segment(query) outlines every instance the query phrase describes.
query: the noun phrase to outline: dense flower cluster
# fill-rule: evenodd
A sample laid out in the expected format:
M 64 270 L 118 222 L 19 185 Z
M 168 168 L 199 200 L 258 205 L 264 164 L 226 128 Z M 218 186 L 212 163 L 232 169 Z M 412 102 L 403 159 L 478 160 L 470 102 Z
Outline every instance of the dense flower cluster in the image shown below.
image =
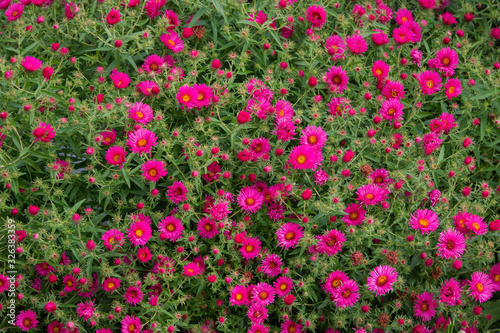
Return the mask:
M 2 30 L 0 34 L 0 132 L 1 214 L 7 220 L 0 236 L 2 253 L 8 253 L 8 266 L 0 268 L 0 317 L 8 332 L 84 333 L 235 332 L 261 333 L 342 332 L 485 332 L 499 327 L 500 268 L 499 169 L 500 143 L 500 32 L 496 2 L 435 0 L 340 2 L 281 0 L 272 2 L 215 0 L 196 3 L 161 0 L 102 0 L 92 1 L 0 0 Z M 8 306 L 14 300 L 17 307 L 13 313 Z

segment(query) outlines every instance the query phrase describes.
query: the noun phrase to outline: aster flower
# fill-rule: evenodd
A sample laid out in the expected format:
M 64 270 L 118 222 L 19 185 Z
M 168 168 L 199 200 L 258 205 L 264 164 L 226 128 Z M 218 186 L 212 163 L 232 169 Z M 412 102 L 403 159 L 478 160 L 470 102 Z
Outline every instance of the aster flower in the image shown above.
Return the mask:
M 77 289 L 77 283 L 76 278 L 72 275 L 67 275 L 63 277 L 63 286 L 64 284 L 63 290 L 67 293 L 78 290 Z
M 238 305 L 236 306 L 246 305 L 248 301 L 249 301 L 247 288 L 244 286 L 240 286 L 240 285 L 232 288 L 229 301 L 231 305 Z
M 211 88 L 204 84 L 195 84 L 193 88 L 195 89 L 197 93 L 197 97 L 195 103 L 197 108 L 199 109 L 202 107 L 208 107 L 211 103 L 213 95 L 212 90 Z
M 116 131 L 112 129 L 111 129 L 101 132 L 99 136 L 100 140 L 101 141 L 99 141 L 102 146 L 106 146 L 110 145 L 116 141 L 116 136 L 117 138 Z
M 145 72 L 149 73 L 153 72 L 158 74 L 162 73 L 163 69 L 163 65 L 165 64 L 164 58 L 155 54 L 154 54 L 147 56 L 142 67 Z
M 165 33 L 160 36 L 160 39 L 165 46 L 170 49 L 173 53 L 177 53 L 181 52 L 184 48 L 184 43 L 183 41 L 175 31 L 170 31 L 169 33 Z
M 128 111 L 129 114 L 127 118 L 133 119 L 135 122 L 143 124 L 148 124 L 153 118 L 153 113 L 152 109 L 149 105 L 139 102 L 132 104 Z
M 6 9 L 5 13 L 8 22 L 14 21 L 21 17 L 23 13 L 24 7 L 22 4 L 18 3 L 13 3 Z
M 405 44 L 413 41 L 415 35 L 413 31 L 407 27 L 405 26 L 401 26 L 396 28 L 393 30 L 393 38 L 396 43 L 401 44 Z
M 343 282 L 336 291 L 334 301 L 334 306 L 342 308 L 347 308 L 352 306 L 360 299 L 359 287 L 355 281 L 351 280 L 346 280 L 348 281 Z
M 303 236 L 303 228 L 297 224 L 292 222 L 288 222 L 281 226 L 276 232 L 278 244 L 279 245 L 286 250 L 290 248 L 295 248 L 295 247 Z
M 326 183 L 329 179 L 328 173 L 323 170 L 317 170 L 314 175 L 314 179 L 316 184 L 321 185 L 325 185 Z
M 191 276 L 196 276 L 200 274 L 201 274 L 201 270 L 199 266 L 195 263 L 190 263 L 184 266 L 184 268 L 183 275 L 186 276 L 193 277 Z
M 279 297 L 283 297 L 289 294 L 294 286 L 293 281 L 291 278 L 284 276 L 280 276 L 274 283 L 274 287 L 276 292 Z
M 334 67 L 336 66 L 332 67 L 325 73 L 326 81 L 330 86 L 330 90 L 333 92 L 337 92 L 340 93 L 347 89 L 349 79 L 348 78 L 347 71 L 344 70 L 340 67 Z
M 365 219 L 365 217 L 366 211 L 362 209 L 362 205 L 361 204 L 357 204 L 351 203 L 344 211 L 347 215 L 346 214 L 343 218 L 344 223 L 349 226 L 358 225 L 362 225 L 362 224 Z
M 157 145 L 157 138 L 154 132 L 144 129 L 139 129 L 129 134 L 127 142 L 127 145 L 133 153 L 139 153 L 140 156 L 143 153 L 147 153 L 151 154 L 151 150 L 153 146 Z
M 140 220 L 133 223 L 127 231 L 128 238 L 134 246 L 144 245 L 148 242 L 152 235 L 150 225 L 146 222 Z
M 383 24 L 386 24 L 391 21 L 391 20 L 393 16 L 392 9 L 388 6 L 383 3 L 379 3 L 378 8 L 377 6 L 376 12 L 378 15 L 378 21 Z
M 346 241 L 345 234 L 337 230 L 333 229 L 326 232 L 326 234 L 321 236 L 317 236 L 318 241 L 317 245 L 317 249 L 319 253 L 323 253 L 329 255 L 327 256 L 332 256 L 336 254 L 342 250 L 343 243 Z
M 386 189 L 373 184 L 369 184 L 367 185 L 363 185 L 358 188 L 356 192 L 358 196 L 357 200 L 361 201 L 361 202 L 367 206 L 374 205 L 378 204 L 387 199 L 387 194 L 390 192 Z
M 454 279 L 452 278 L 445 281 L 442 286 L 440 294 L 440 303 L 445 304 L 447 304 L 453 306 L 457 305 L 460 299 L 462 291 L 462 287 L 459 285 L 461 284 Z
M 56 269 L 46 262 L 45 262 L 35 265 L 35 271 L 38 275 L 43 276 L 45 276 L 55 271 L 55 270 Z
M 275 276 L 281 273 L 281 269 L 280 266 L 283 265 L 283 262 L 279 255 L 274 254 L 270 254 L 270 255 L 264 258 L 261 263 L 262 272 L 266 274 L 270 277 Z
M 240 192 L 237 200 L 242 212 L 248 213 L 254 213 L 262 207 L 264 200 L 263 194 L 256 189 L 246 186 L 245 185 Z
M 405 96 L 404 86 L 400 82 L 395 80 L 396 81 L 387 80 L 389 81 L 386 81 L 384 86 L 382 89 L 382 95 L 387 99 L 391 99 L 395 98 L 399 99 L 403 99 Z
M 199 236 L 203 238 L 210 239 L 214 237 L 221 232 L 219 230 L 217 227 L 216 223 L 212 220 L 208 218 L 204 217 L 203 217 L 198 221 L 197 228 L 199 231 Z
M 111 292 L 119 288 L 121 283 L 120 279 L 113 277 L 109 277 L 105 279 L 102 284 L 103 289 L 107 292 Z
M 217 181 L 221 174 L 220 175 L 221 168 L 217 161 L 213 161 L 207 168 L 208 173 L 202 175 L 202 178 L 210 183 L 213 181 Z
M 119 89 L 123 89 L 128 87 L 131 81 L 129 76 L 126 74 L 122 72 L 118 72 L 117 69 L 113 69 L 112 73 L 111 73 L 110 77 L 115 87 Z
M 429 321 L 436 313 L 435 309 L 437 308 L 438 304 L 436 300 L 434 300 L 434 294 L 430 292 L 424 292 L 419 295 L 414 305 L 414 315 L 419 318 L 421 318 L 423 322 Z
M 165 239 L 175 242 L 182 237 L 182 232 L 183 234 L 184 227 L 181 221 L 173 216 L 167 216 L 160 221 L 158 227 L 158 231 L 165 234 Z
M 197 107 L 198 103 L 198 92 L 196 88 L 186 85 L 184 85 L 180 87 L 178 92 L 176 96 L 178 102 L 181 106 L 181 108 L 185 107 L 189 109 L 191 109 Z
M 262 306 L 266 306 L 273 303 L 274 301 L 275 296 L 276 292 L 272 286 L 266 283 L 262 282 L 261 282 L 254 286 L 254 287 L 251 292 L 252 298 L 252 302 L 254 302 Z
M 26 56 L 21 63 L 21 65 L 26 71 L 30 72 L 40 70 L 43 65 L 42 61 L 36 58 L 31 56 Z
M 404 104 L 398 99 L 394 98 L 392 98 L 392 99 L 384 101 L 380 110 L 379 109 L 379 114 L 381 115 L 383 119 L 384 119 L 390 122 L 388 123 L 396 122 L 402 120 Z
M 395 17 L 397 24 L 401 25 L 409 21 L 414 21 L 414 19 L 411 11 L 405 8 L 400 8 L 396 13 L 396 17 Z
M 261 324 L 252 324 L 248 332 L 249 333 L 269 333 L 270 328 Z
M 172 31 L 173 30 L 180 25 L 181 21 L 178 16 L 177 13 L 172 10 L 166 10 L 164 14 L 164 17 L 167 18 L 168 27 L 167 28 L 168 31 Z
M 95 309 L 94 304 L 95 306 L 93 299 L 92 301 L 88 301 L 84 303 L 82 302 L 78 303 L 77 306 L 76 312 L 79 317 L 83 318 L 83 320 L 88 320 L 94 315 Z
M 412 57 L 413 64 L 415 64 L 418 66 L 422 65 L 421 64 L 422 56 L 423 56 L 423 52 L 417 49 L 412 49 L 412 50 L 410 53 L 411 59 Z
M 0 274 L 0 294 L 1 294 L 9 289 L 9 283 L 7 275 Z
M 390 266 L 385 265 L 383 266 L 379 266 L 370 272 L 370 275 L 367 279 L 367 289 L 372 291 L 378 296 L 384 295 L 393 290 L 393 283 L 397 280 L 398 276 L 397 272 L 394 268 Z
M 349 278 L 345 272 L 337 270 L 330 273 L 328 277 L 326 278 L 325 283 L 322 287 L 322 288 L 332 296 L 335 297 L 335 296 L 341 285 L 349 280 Z
M 454 75 L 456 69 L 459 63 L 458 53 L 454 50 L 448 47 L 446 47 L 436 52 L 436 58 L 430 59 L 428 62 L 430 68 L 436 68 L 446 77 Z
M 302 329 L 302 325 L 299 324 L 292 321 L 293 320 L 288 320 L 284 322 L 283 322 L 281 326 L 281 330 L 280 333 L 303 333 Z
M 302 132 L 302 136 L 300 139 L 300 144 L 305 146 L 309 146 L 314 148 L 318 150 L 322 149 L 326 143 L 327 139 L 327 133 L 323 130 L 321 126 L 309 125 Z
M 121 15 L 119 9 L 115 8 L 113 8 L 108 14 L 106 17 L 107 23 L 110 25 L 114 25 L 120 22 L 121 20 Z
M 390 69 L 389 65 L 383 61 L 382 60 L 378 60 L 373 63 L 371 70 L 372 73 L 375 78 L 382 79 L 387 77 L 389 73 Z
M 128 315 L 124 317 L 124 318 L 121 322 L 121 332 L 124 333 L 137 333 L 141 332 L 142 326 L 140 318 L 133 315 Z
M 437 252 L 440 257 L 445 259 L 460 258 L 465 250 L 466 245 L 465 238 L 459 231 L 452 229 L 448 229 L 440 233 L 438 241 L 437 248 L 438 248 Z
M 471 274 L 471 279 L 472 280 L 468 281 L 470 292 L 469 290 L 469 294 L 474 301 L 481 303 L 488 301 L 492 296 L 495 289 L 493 282 L 490 277 L 486 274 L 482 272 L 475 272 Z
M 168 197 L 171 202 L 176 204 L 187 200 L 188 189 L 185 186 L 183 182 L 178 181 L 174 181 L 174 183 L 168 187 L 167 194 Z
M 142 177 L 143 175 L 144 179 L 150 182 L 158 182 L 161 178 L 162 177 L 166 176 L 168 173 L 165 168 L 165 162 L 161 161 L 156 161 L 154 158 L 152 161 L 148 161 L 143 164 L 141 170 L 142 171 L 143 171 Z
M 264 322 L 268 317 L 268 312 L 267 308 L 266 308 L 260 304 L 255 303 L 250 306 L 249 307 L 247 313 L 248 318 L 250 319 L 252 324 L 260 324 Z
M 440 148 L 441 144 L 443 141 L 443 139 L 440 139 L 438 135 L 435 132 L 425 133 L 422 142 L 422 144 L 426 154 L 430 154 L 431 153 L 435 150 Z
M 32 133 L 35 138 L 35 143 L 39 141 L 45 142 L 49 142 L 56 136 L 56 132 L 52 126 L 41 121 L 39 125 Z
M 272 203 L 268 206 L 268 210 L 267 214 L 271 220 L 280 220 L 284 218 L 283 212 L 284 213 L 285 211 L 284 206 L 279 203 Z
M 422 94 L 427 95 L 431 95 L 437 93 L 440 89 L 442 80 L 440 76 L 437 72 L 431 71 L 424 71 L 426 72 L 422 72 L 417 75 L 417 79 L 420 85 L 421 91 Z
M 209 213 L 212 220 L 216 221 L 220 221 L 226 218 L 227 218 L 228 214 L 231 213 L 230 204 L 228 201 L 221 201 L 223 202 L 216 203 L 211 206 L 210 209 Z
M 294 169 L 305 170 L 310 169 L 314 170 L 322 163 L 323 157 L 321 151 L 311 146 L 307 145 L 302 145 L 292 149 L 291 153 L 290 153 L 288 162 L 292 165 Z
M 368 46 L 367 42 L 364 39 L 361 35 L 352 35 L 346 37 L 345 41 L 349 50 L 354 54 L 361 54 L 365 52 L 367 50 Z
M 269 140 L 263 137 L 261 137 L 251 141 L 250 148 L 256 158 L 260 157 L 266 154 L 270 151 L 271 145 L 269 144 Z
M 373 30 L 378 33 L 375 33 L 371 34 L 371 38 L 374 44 L 379 46 L 388 44 L 389 42 L 389 38 L 382 30 L 376 29 Z
M 469 220 L 470 221 L 472 217 L 472 215 L 467 212 L 460 212 L 452 218 L 454 218 L 454 223 L 453 223 L 456 229 L 463 234 L 468 234 L 471 232 L 470 231 L 467 226 Z
M 496 263 L 498 264 L 492 266 L 488 275 L 490 278 L 495 291 L 500 291 L 500 262 Z M 1 294 L 1 290 L 0 288 L 0 292 Z M 1 275 L 0 277 L 1 279 Z
M 445 83 L 444 88 L 445 94 L 450 101 L 453 97 L 455 97 L 459 96 L 462 92 L 462 85 L 460 80 L 459 79 L 451 78 Z
M 371 172 L 370 177 L 374 184 L 380 187 L 385 187 L 395 181 L 391 178 L 389 178 L 389 171 L 385 169 L 381 168 L 382 169 L 376 169 Z
M 121 247 L 124 243 L 125 242 L 123 233 L 116 229 L 112 229 L 103 233 L 102 239 L 105 246 L 109 251 L 112 251 L 115 246 L 117 247 Z
M 33 310 L 30 309 L 22 311 L 16 316 L 15 325 L 24 331 L 27 331 L 32 329 L 36 329 L 37 325 L 39 322 L 36 314 Z
M 126 161 L 126 152 L 124 147 L 122 146 L 116 146 L 109 148 L 108 151 L 107 150 L 105 157 L 107 163 L 113 165 L 117 165 L 121 168 L 123 167 L 123 163 Z
M 296 127 L 294 123 L 291 119 L 285 118 L 278 118 L 276 122 L 275 129 L 271 134 L 273 134 L 277 136 L 278 140 L 284 141 L 288 141 L 292 139 L 294 135 L 296 135 L 295 131 Z
M 351 108 L 348 104 L 347 100 L 342 97 L 334 97 L 328 105 L 329 109 L 329 114 L 335 117 L 340 116 L 338 117 L 343 117 L 344 114 L 346 109 Z
M 417 22 L 413 21 L 409 21 L 405 23 L 400 27 L 407 29 L 412 32 L 412 35 L 410 41 L 414 43 L 420 43 L 422 39 L 421 28 Z
M 126 302 L 129 304 L 136 306 L 143 301 L 144 294 L 140 289 L 140 287 L 131 284 L 125 293 L 124 297 Z
M 261 240 L 256 237 L 252 237 L 254 238 L 245 238 L 242 243 L 242 247 L 240 248 L 240 252 L 244 259 L 251 259 L 256 257 L 260 252 L 261 248 Z
M 136 91 L 140 93 L 145 96 L 150 96 L 158 94 L 160 90 L 159 86 L 153 81 L 146 80 L 138 83 L 135 85 L 136 89 Z
M 294 116 L 295 115 L 294 110 L 290 102 L 289 102 L 285 100 L 279 100 L 274 107 L 275 111 L 275 115 L 276 119 L 282 119 L 280 118 L 291 120 Z
M 323 7 L 321 6 L 316 5 L 312 5 L 307 8 L 306 15 L 306 20 L 310 22 L 313 28 L 321 29 L 321 28 L 326 22 L 327 17 L 327 13 Z
M 428 234 L 436 230 L 439 226 L 439 221 L 438 217 L 436 213 L 428 209 L 419 209 L 413 214 L 412 214 L 410 219 L 409 224 L 413 229 L 421 231 L 421 234 Z
M 341 59 L 343 56 L 346 49 L 346 46 L 344 41 L 340 36 L 336 35 L 328 37 L 325 41 L 325 47 L 329 55 L 332 56 L 332 59 Z

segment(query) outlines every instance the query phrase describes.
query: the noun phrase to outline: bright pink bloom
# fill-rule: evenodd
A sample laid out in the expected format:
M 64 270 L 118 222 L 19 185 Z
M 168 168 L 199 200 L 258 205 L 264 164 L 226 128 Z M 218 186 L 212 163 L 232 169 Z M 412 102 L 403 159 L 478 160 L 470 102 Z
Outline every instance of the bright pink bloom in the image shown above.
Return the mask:
M 294 286 L 293 281 L 290 277 L 280 276 L 274 283 L 274 287 L 276 292 L 279 297 L 283 297 L 289 294 L 293 288 Z
M 436 230 L 439 226 L 439 221 L 438 217 L 436 213 L 428 209 L 419 209 L 413 214 L 412 214 L 410 219 L 409 224 L 413 229 L 421 231 L 421 234 L 428 234 Z
M 382 79 L 388 76 L 390 69 L 389 65 L 383 61 L 382 60 L 378 60 L 373 63 L 372 68 L 372 70 L 371 68 L 372 73 L 375 78 Z
M 343 56 L 346 49 L 346 46 L 344 41 L 340 36 L 336 35 L 333 36 L 329 37 L 328 37 L 325 42 L 325 47 L 329 55 L 336 59 L 341 59 Z
M 143 172 L 142 176 L 149 182 L 158 182 L 160 179 L 168 174 L 167 170 L 165 168 L 165 162 L 161 161 L 157 161 L 153 159 L 152 161 L 148 161 L 143 164 L 141 168 Z
M 40 70 L 43 65 L 42 61 L 38 59 L 31 56 L 26 56 L 21 63 L 21 67 L 22 65 L 26 71 L 30 72 Z
M 249 306 L 247 313 L 248 318 L 250 319 L 252 324 L 260 324 L 264 322 L 268 317 L 268 309 L 266 308 L 262 305 L 257 303 L 254 303 Z M 254 299 L 251 300 L 254 301 Z
M 397 24 L 401 25 L 409 21 L 414 21 L 414 19 L 411 11 L 407 9 L 403 8 L 400 8 L 396 13 L 396 17 L 395 17 Z
M 328 231 L 324 235 L 315 237 L 319 240 L 316 246 L 319 253 L 327 254 L 328 256 L 332 256 L 336 254 L 342 250 L 343 243 L 346 241 L 345 234 L 337 230 L 333 229 Z
M 124 317 L 124 318 L 121 322 L 121 333 L 137 333 L 141 332 L 142 326 L 140 318 L 133 315 L 128 315 Z
M 305 170 L 310 169 L 315 170 L 322 163 L 323 157 L 321 151 L 310 146 L 305 145 L 301 145 L 292 149 L 291 153 L 290 153 L 288 162 L 292 165 L 294 169 Z
M 144 129 L 139 129 L 129 134 L 127 142 L 127 145 L 133 153 L 139 153 L 140 156 L 143 153 L 147 153 L 151 154 L 151 150 L 153 146 L 157 145 L 157 138 L 154 132 Z
M 22 4 L 18 3 L 14 3 L 10 5 L 5 12 L 6 17 L 8 22 L 14 21 L 21 17 L 23 13 L 24 6 Z
M 351 203 L 344 211 L 347 215 L 346 214 L 343 218 L 344 223 L 349 226 L 358 225 L 362 225 L 362 224 L 365 219 L 365 217 L 366 211 L 362 209 L 362 205 L 360 204 Z
M 312 5 L 307 8 L 306 14 L 306 18 L 311 24 L 313 28 L 321 29 L 322 26 L 326 23 L 327 17 L 327 13 L 323 7 L 321 6 L 316 5 Z
M 375 169 L 370 175 L 371 180 L 372 178 L 373 184 L 374 184 L 380 187 L 385 187 L 388 185 L 393 183 L 395 181 L 391 178 L 389 178 L 389 171 L 385 169 L 381 168 L 382 169 Z
M 264 198 L 261 192 L 254 188 L 248 187 L 243 187 L 239 194 L 237 199 L 238 203 L 241 208 L 241 210 L 248 214 L 249 213 L 254 213 L 261 208 L 264 201 Z
M 211 88 L 204 84 L 195 84 L 194 87 L 197 93 L 196 106 L 199 110 L 202 107 L 208 107 L 211 103 L 213 95 L 212 90 Z
M 162 41 L 164 45 L 168 47 L 173 53 L 177 53 L 181 52 L 184 48 L 184 43 L 177 33 L 174 31 L 170 31 L 169 33 L 165 33 L 160 36 L 160 40 Z
M 387 99 L 397 98 L 398 99 L 403 99 L 405 96 L 404 86 L 398 81 L 393 81 L 389 80 L 387 81 L 386 81 L 384 86 L 382 89 L 382 95 Z
M 351 280 L 346 280 L 348 281 L 343 282 L 341 286 L 337 289 L 334 297 L 334 303 L 336 307 L 347 308 L 352 306 L 360 299 L 359 287 L 355 281 Z
M 466 244 L 465 237 L 458 231 L 454 229 L 448 229 L 440 233 L 438 241 L 437 248 L 438 248 L 437 252 L 441 258 L 447 259 L 460 258 L 465 250 Z
M 231 305 L 238 305 L 236 306 L 246 305 L 249 299 L 248 296 L 248 292 L 246 287 L 244 286 L 239 285 L 232 288 L 229 301 Z
M 383 119 L 384 119 L 390 122 L 389 123 L 401 121 L 403 117 L 404 112 L 403 111 L 404 105 L 400 100 L 396 98 L 392 98 L 383 102 L 381 109 L 379 110 L 379 114 L 381 115 Z
M 141 102 L 137 102 L 133 104 L 132 105 L 128 111 L 129 113 L 128 118 L 132 119 L 138 123 L 144 124 L 148 124 L 153 118 L 153 113 L 152 108 L 148 105 Z
M 144 245 L 148 242 L 152 235 L 151 230 L 150 224 L 144 221 L 140 220 L 133 223 L 127 231 L 128 238 L 134 246 Z
M 280 333 L 303 333 L 302 329 L 302 325 L 299 324 L 294 322 L 291 320 L 287 320 L 281 325 L 281 329 Z
M 113 277 L 109 277 L 105 279 L 102 284 L 103 289 L 107 292 L 111 292 L 119 288 L 121 283 L 120 279 Z
M 261 242 L 259 238 L 255 237 L 251 238 L 245 238 L 242 243 L 242 247 L 240 248 L 240 252 L 243 257 L 244 258 L 248 260 L 254 258 L 260 253 L 261 249 Z
M 436 313 L 435 309 L 439 306 L 436 300 L 434 300 L 434 294 L 430 292 L 424 292 L 419 295 L 414 305 L 415 316 L 421 318 L 423 322 L 429 321 Z
M 452 278 L 445 281 L 442 286 L 440 296 L 440 303 L 455 306 L 460 299 L 462 291 L 462 287 L 459 285 L 461 284 L 454 279 Z
M 459 63 L 458 53 L 454 50 L 448 47 L 439 50 L 436 54 L 436 58 L 430 59 L 428 62 L 430 68 L 437 68 L 445 77 L 454 75 L 456 69 Z
M 214 221 L 208 218 L 204 217 L 203 217 L 198 221 L 197 228 L 199 231 L 199 236 L 203 238 L 210 239 L 214 237 L 218 234 L 220 233 L 219 229 Z
M 491 268 L 488 276 L 489 276 L 491 280 L 495 291 L 500 291 L 500 262 L 496 263 L 498 264 L 492 266 Z
M 108 14 L 106 18 L 108 24 L 110 25 L 114 25 L 120 22 L 121 20 L 121 16 L 120 12 L 118 8 L 113 8 Z
M 275 296 L 276 292 L 274 288 L 270 285 L 266 283 L 262 282 L 260 282 L 253 288 L 251 293 L 252 297 L 252 302 L 254 302 L 262 306 L 266 306 L 273 303 L 274 301 Z
M 322 287 L 322 288 L 332 296 L 335 297 L 341 285 L 349 280 L 349 278 L 346 274 L 345 272 L 337 270 L 330 273 L 328 277 L 326 278 L 325 283 Z
M 40 141 L 45 142 L 50 142 L 56 135 L 55 136 L 56 131 L 54 131 L 54 128 L 49 124 L 43 123 L 45 122 L 40 122 L 40 124 L 32 133 L 34 137 L 35 135 L 35 140 L 34 142 Z
M 198 92 L 196 88 L 186 85 L 180 87 L 178 92 L 176 96 L 178 102 L 181 106 L 181 108 L 186 107 L 190 109 L 197 107 L 198 103 Z
M 279 256 L 275 254 L 271 254 L 264 258 L 261 263 L 262 271 L 262 272 L 266 274 L 270 277 L 275 276 L 281 273 L 281 269 L 280 266 L 284 264 L 282 260 Z
M 155 54 L 151 55 L 150 55 L 146 58 L 142 67 L 147 73 L 155 72 L 156 73 L 162 73 L 164 64 L 165 64 L 164 58 L 161 57 Z
M 123 166 L 123 164 L 126 160 L 126 152 L 123 146 L 116 146 L 109 148 L 108 151 L 107 150 L 105 157 L 107 163 L 113 165 L 118 165 L 121 169 Z
M 370 272 L 370 276 L 367 278 L 367 289 L 372 291 L 378 296 L 384 295 L 393 290 L 393 284 L 397 281 L 398 275 L 397 271 L 393 267 L 386 265 L 382 265 L 384 266 L 379 266 Z
M 378 204 L 387 199 L 388 190 L 373 184 L 365 185 L 360 186 L 356 192 L 358 195 L 357 199 L 367 206 L 374 205 Z
M 115 247 L 120 247 L 124 244 L 125 240 L 124 238 L 124 234 L 122 233 L 117 229 L 112 229 L 103 233 L 102 239 L 105 246 L 109 251 L 112 251 Z
M 158 231 L 165 234 L 165 239 L 175 242 L 182 237 L 182 232 L 183 234 L 184 227 L 181 221 L 173 216 L 167 216 L 160 221 L 158 227 Z
M 167 194 L 168 198 L 174 203 L 176 204 L 187 200 L 187 196 L 188 190 L 185 186 L 183 182 L 175 181 L 174 182 L 174 183 L 168 187 Z
M 441 86 L 442 79 L 438 73 L 433 71 L 426 71 L 418 74 L 417 79 L 420 85 L 421 91 L 422 94 L 426 95 L 430 95 L 434 94 L 440 90 Z
M 401 26 L 394 29 L 393 34 L 393 38 L 397 44 L 405 44 L 413 41 L 415 34 L 412 30 L 405 26 Z
M 282 119 L 280 118 L 291 120 L 294 116 L 295 115 L 294 110 L 292 106 L 289 101 L 283 100 L 279 100 L 276 104 L 274 108 L 275 109 L 275 113 L 274 113 L 277 119 Z
M 474 301 L 481 303 L 488 301 L 492 296 L 495 289 L 493 282 L 490 277 L 486 274 L 482 272 L 475 272 L 471 274 L 471 279 L 468 283 L 470 288 L 470 295 Z
M 288 222 L 279 228 L 276 233 L 277 237 L 278 244 L 286 250 L 290 248 L 295 248 L 295 247 L 303 236 L 303 228 L 297 224 L 292 222 Z
M 378 46 L 384 45 L 389 43 L 389 39 L 388 37 L 382 30 L 374 29 L 377 33 L 373 34 L 371 34 L 371 37 L 374 44 Z
M 368 46 L 367 42 L 366 42 L 362 36 L 358 35 L 352 35 L 346 37 L 345 42 L 346 43 L 349 50 L 354 54 L 361 54 L 365 52 L 367 50 Z
M 16 316 L 15 325 L 24 331 L 27 331 L 32 329 L 36 329 L 37 325 L 39 322 L 36 314 L 33 310 L 30 309 L 22 311 Z
M 330 85 L 330 89 L 332 92 L 336 92 L 340 93 L 347 89 L 349 79 L 348 78 L 347 71 L 343 70 L 341 67 L 337 67 L 333 66 L 335 67 L 331 67 L 325 75 L 326 77 L 326 82 Z
M 319 150 L 323 148 L 326 143 L 327 139 L 327 135 L 325 131 L 319 126 L 309 125 L 303 130 L 302 135 L 300 139 L 300 144 L 303 145 L 312 147 Z
M 186 276 L 193 277 L 191 276 L 196 276 L 202 273 L 200 267 L 195 263 L 190 263 L 185 266 L 184 267 L 183 275 Z
M 459 96 L 462 92 L 462 85 L 460 79 L 451 78 L 445 83 L 444 88 L 445 94 L 450 101 L 453 97 L 455 97 Z

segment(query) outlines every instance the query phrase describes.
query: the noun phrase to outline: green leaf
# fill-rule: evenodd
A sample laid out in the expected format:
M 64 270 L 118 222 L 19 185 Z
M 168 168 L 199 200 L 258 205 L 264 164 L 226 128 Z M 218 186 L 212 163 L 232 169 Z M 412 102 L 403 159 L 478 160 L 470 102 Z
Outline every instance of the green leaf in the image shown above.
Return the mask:
M 122 173 L 127 184 L 130 189 L 131 187 L 130 179 L 125 167 L 124 167 L 120 170 L 122 170 Z
M 220 4 L 218 0 L 211 0 L 211 1 L 214 5 L 217 10 L 224 18 L 225 21 L 227 19 L 223 9 Z
M 209 8 L 205 7 L 204 8 L 200 8 L 196 13 L 187 27 L 190 28 L 194 27 L 192 26 L 196 26 L 200 25 L 198 22 L 198 21 L 201 17 L 207 10 Z

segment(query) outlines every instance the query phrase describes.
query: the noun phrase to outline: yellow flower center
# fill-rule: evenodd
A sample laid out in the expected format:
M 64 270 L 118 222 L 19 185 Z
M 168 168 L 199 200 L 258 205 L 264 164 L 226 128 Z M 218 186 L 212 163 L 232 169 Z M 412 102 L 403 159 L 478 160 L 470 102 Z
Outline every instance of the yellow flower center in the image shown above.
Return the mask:
M 424 227 L 428 227 L 429 225 L 429 221 L 426 219 L 419 219 L 419 221 L 418 221 L 421 226 Z
M 198 99 L 199 101 L 203 100 L 205 96 L 204 95 L 204 94 L 199 93 L 198 95 Z
M 357 220 L 359 216 L 360 215 L 356 212 L 351 212 L 349 215 L 349 219 L 352 220 Z
M 148 171 L 148 175 L 152 177 L 155 177 L 157 174 L 158 173 L 156 169 L 151 169 Z
M 111 289 L 115 287 L 115 283 L 111 282 L 110 281 L 107 285 L 108 289 Z
M 369 193 L 365 195 L 365 199 L 371 200 L 374 199 L 374 195 L 370 193 Z
M 249 253 L 253 252 L 254 248 L 254 246 L 252 245 L 248 245 L 245 247 L 245 251 L 248 253 Z
M 482 283 L 481 283 L 477 283 L 476 286 L 477 291 L 481 293 L 482 291 L 483 293 L 484 287 Z
M 312 135 L 308 137 L 307 140 L 309 144 L 314 144 L 318 141 L 316 136 L 314 135 Z
M 211 231 L 212 230 L 212 226 L 210 224 L 206 224 L 204 227 L 205 230 L 207 231 Z
M 136 116 L 138 119 L 142 119 L 144 118 L 144 114 L 142 112 L 138 111 L 136 112 Z
M 381 75 L 382 74 L 382 70 L 380 69 L 376 69 L 375 73 L 378 75 Z
M 388 279 L 388 277 L 383 275 L 384 276 L 381 276 L 377 279 L 376 284 L 379 286 L 383 286 L 387 283 Z
M 137 146 L 143 148 L 141 147 L 145 147 L 147 144 L 147 140 L 145 139 L 141 139 L 137 142 Z
M 421 306 L 421 310 L 426 311 L 429 309 L 428 303 L 424 301 L 425 302 L 422 302 Z
M 267 299 L 268 295 L 268 293 L 264 291 L 263 291 L 259 293 L 259 297 L 262 301 L 263 300 Z
M 293 232 L 289 232 L 285 235 L 285 239 L 289 241 L 295 238 L 295 233 Z
M 390 108 L 388 111 L 388 115 L 393 116 L 396 112 L 397 111 L 393 108 Z
M 434 84 L 433 80 L 427 80 L 426 82 L 426 86 L 429 88 L 433 88 Z
M 167 43 L 170 47 L 174 47 L 175 46 L 175 42 L 172 40 L 168 40 Z
M 304 155 L 299 155 L 296 159 L 297 163 L 301 165 L 305 163 L 307 160 L 306 156 Z
M 235 299 L 239 301 L 243 299 L 243 295 L 241 293 L 237 293 L 235 296 Z
M 245 202 L 246 204 L 250 206 L 254 205 L 255 201 L 253 198 L 247 198 Z
M 450 64 L 450 62 L 451 62 L 449 58 L 446 57 L 442 59 L 442 64 L 446 66 Z
M 175 225 L 172 223 L 168 224 L 166 227 L 167 231 L 172 232 L 176 229 Z
M 450 94 L 454 93 L 455 89 L 455 88 L 456 87 L 452 86 L 448 88 L 448 93 Z
M 287 285 L 284 283 L 282 283 L 279 288 L 281 291 L 285 291 L 287 289 Z
M 184 102 L 188 102 L 192 99 L 191 98 L 190 96 L 186 94 L 187 95 L 183 95 L 182 99 Z
M 141 229 L 137 229 L 135 232 L 135 234 L 137 237 L 141 237 L 143 235 L 143 231 Z

